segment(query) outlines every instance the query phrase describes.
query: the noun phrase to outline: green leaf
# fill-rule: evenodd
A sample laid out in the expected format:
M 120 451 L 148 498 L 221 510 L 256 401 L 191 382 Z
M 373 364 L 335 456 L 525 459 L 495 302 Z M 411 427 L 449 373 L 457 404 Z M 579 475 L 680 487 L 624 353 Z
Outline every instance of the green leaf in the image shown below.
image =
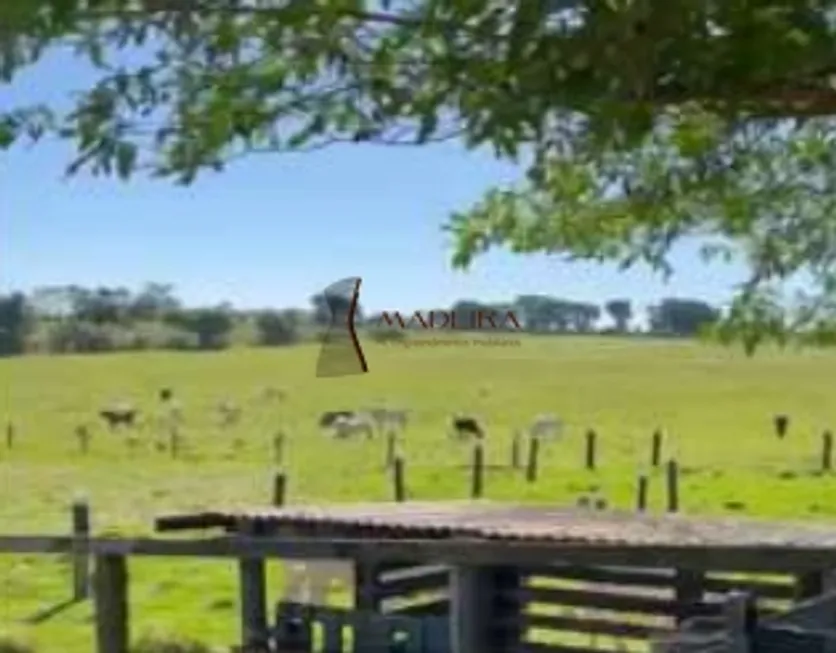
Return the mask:
M 427 113 L 420 117 L 420 123 L 418 133 L 415 141 L 420 144 L 426 143 L 436 130 L 438 121 L 437 116 L 433 113 Z
M 121 142 L 116 147 L 116 167 L 119 177 L 123 180 L 129 179 L 135 167 L 138 153 L 137 147 L 133 143 Z
M 12 120 L 8 118 L 0 119 L 0 149 L 8 149 L 15 142 L 17 135 L 17 131 Z

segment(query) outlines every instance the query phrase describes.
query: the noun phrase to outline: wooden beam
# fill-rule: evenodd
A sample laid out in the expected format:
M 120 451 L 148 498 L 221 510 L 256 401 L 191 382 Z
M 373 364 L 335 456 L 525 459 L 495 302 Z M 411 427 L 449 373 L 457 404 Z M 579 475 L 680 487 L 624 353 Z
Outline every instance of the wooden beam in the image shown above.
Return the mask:
M 96 631 L 97 653 L 129 653 L 129 620 L 127 563 L 125 557 L 118 555 L 106 554 L 95 557 L 94 588 Z
M 523 578 L 525 574 L 520 567 L 506 565 L 493 568 L 492 576 L 494 599 L 492 607 L 493 611 L 494 626 L 492 633 L 493 646 L 497 653 L 504 653 L 508 651 L 516 651 L 520 649 L 525 630 L 522 620 L 525 611 L 523 603 L 518 598 L 524 583 Z
M 491 650 L 490 628 L 492 619 L 491 606 L 494 598 L 491 580 L 491 568 L 462 564 L 452 568 L 450 574 L 450 647 L 451 653 L 485 653 Z
M 219 536 L 215 538 L 189 540 L 92 538 L 87 545 L 91 553 L 101 555 L 230 558 L 239 557 L 301 559 L 324 558 L 443 564 L 508 564 L 525 566 L 560 563 L 632 567 L 666 567 L 712 571 L 797 573 L 836 568 L 836 547 L 780 545 L 712 546 L 708 543 L 686 546 L 618 543 L 544 542 L 488 540 L 463 538 L 446 540 L 416 539 L 399 540 L 344 538 Z M 0 553 L 42 553 L 65 554 L 73 551 L 74 539 L 68 536 L 0 536 Z
M 678 611 L 676 615 L 676 619 L 677 625 L 681 625 L 689 616 L 685 607 L 696 604 L 702 601 L 704 589 L 704 574 L 697 571 L 680 569 L 676 572 L 674 580 L 675 595 Z
M 379 580 L 381 566 L 373 562 L 359 560 L 353 562 L 354 580 L 354 609 L 366 615 L 380 612 L 383 597 Z M 361 652 L 371 639 L 373 632 L 370 628 L 371 624 L 370 620 L 363 618 L 357 624 L 353 641 L 353 650 L 357 653 Z
M 520 598 L 522 575 L 519 569 L 512 566 L 470 565 L 463 564 L 451 568 L 449 578 L 450 650 L 454 653 L 502 653 L 519 650 L 523 632 L 523 604 Z
M 816 570 L 798 574 L 795 587 L 795 600 L 799 602 L 813 598 L 827 592 L 831 592 L 836 590 L 836 570 L 830 569 L 828 570 Z
M 268 624 L 265 562 L 263 558 L 245 556 L 239 559 L 238 567 L 239 573 L 240 607 L 241 639 L 245 651 L 256 651 L 266 647 L 266 641 Z M 241 528 L 241 532 L 248 535 L 253 535 L 255 531 L 251 524 L 244 523 Z

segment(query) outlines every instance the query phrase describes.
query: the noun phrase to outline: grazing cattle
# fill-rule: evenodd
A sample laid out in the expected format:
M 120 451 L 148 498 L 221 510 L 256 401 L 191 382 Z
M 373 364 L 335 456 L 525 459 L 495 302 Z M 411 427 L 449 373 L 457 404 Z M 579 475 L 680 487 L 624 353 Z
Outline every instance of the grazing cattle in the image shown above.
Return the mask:
M 396 410 L 384 408 L 374 408 L 366 411 L 376 425 L 380 432 L 386 431 L 397 430 L 402 431 L 406 428 L 408 419 L 408 411 L 401 409 Z
M 374 438 L 374 424 L 371 418 L 365 414 L 360 413 L 349 417 L 340 417 L 333 423 L 332 428 L 336 437 L 343 439 L 359 434 L 364 435 L 368 439 Z
M 98 412 L 100 416 L 111 430 L 115 430 L 119 426 L 124 426 L 129 428 L 135 426 L 138 414 L 137 410 L 131 407 L 124 406 L 112 407 L 114 408 L 103 409 Z
M 474 437 L 480 440 L 484 438 L 485 433 L 480 423 L 475 418 L 468 416 L 455 416 L 452 420 L 452 429 L 454 437 L 461 439 L 465 439 L 469 437 Z
M 563 432 L 563 424 L 562 420 L 553 414 L 541 414 L 536 417 L 529 428 L 529 435 L 534 438 L 545 439 L 559 438 Z
M 379 431 L 383 431 L 387 423 L 389 411 L 385 408 L 371 408 L 365 411 L 370 417 L 373 420 Z
M 364 434 L 368 440 L 374 436 L 374 423 L 372 419 L 368 414 L 362 413 L 352 413 L 347 415 L 338 415 L 334 419 L 328 426 L 331 431 L 332 436 L 340 439 L 344 439 L 357 434 Z
M 229 400 L 223 400 L 216 406 L 220 417 L 220 423 L 222 427 L 229 427 L 233 426 L 239 422 L 242 412 L 241 407 Z
M 177 400 L 173 400 L 167 404 L 168 408 L 167 413 L 167 419 L 170 424 L 182 424 L 183 420 L 182 406 Z
M 283 389 L 270 386 L 260 389 L 258 397 L 265 402 L 276 401 L 283 401 L 286 397 L 286 393 Z
M 172 429 L 181 426 L 184 422 L 181 403 L 177 399 L 172 396 L 161 405 L 154 413 L 152 419 L 153 428 L 160 432 L 168 432 Z
M 384 421 L 387 427 L 402 431 L 406 428 L 408 421 L 408 411 L 404 409 L 397 409 L 395 410 L 388 410 Z
M 355 414 L 354 411 L 341 410 L 339 411 L 326 411 L 320 416 L 319 423 L 319 427 L 326 428 L 332 426 L 335 421 L 340 418 L 346 418 L 351 417 Z

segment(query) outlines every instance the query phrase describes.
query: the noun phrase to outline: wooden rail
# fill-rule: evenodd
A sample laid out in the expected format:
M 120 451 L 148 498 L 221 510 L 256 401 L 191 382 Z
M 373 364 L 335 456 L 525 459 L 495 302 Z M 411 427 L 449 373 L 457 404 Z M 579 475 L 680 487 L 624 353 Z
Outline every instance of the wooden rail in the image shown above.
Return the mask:
M 492 565 L 496 564 L 547 565 L 557 561 L 579 564 L 645 568 L 652 564 L 667 568 L 732 572 L 771 573 L 817 571 L 836 568 L 836 547 L 729 546 L 621 545 L 617 543 L 542 542 L 471 539 L 464 538 L 456 540 L 323 538 L 228 535 L 200 539 L 128 538 L 98 537 L 79 543 L 71 536 L 0 535 L 0 553 L 64 554 L 81 551 L 95 556 L 107 554 L 130 556 L 237 558 L 328 559 L 361 560 L 367 562 L 417 562 L 436 564 Z

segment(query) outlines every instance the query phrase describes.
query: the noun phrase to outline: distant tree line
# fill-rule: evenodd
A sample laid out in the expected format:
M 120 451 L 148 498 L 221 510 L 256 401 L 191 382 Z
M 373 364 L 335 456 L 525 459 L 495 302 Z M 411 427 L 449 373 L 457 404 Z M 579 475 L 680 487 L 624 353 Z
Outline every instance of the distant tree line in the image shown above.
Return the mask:
M 574 301 L 543 295 L 522 295 L 510 303 L 493 304 L 470 300 L 460 300 L 448 309 L 438 308 L 418 311 L 424 319 L 432 312 L 460 316 L 456 325 L 467 324 L 474 313 L 498 315 L 495 323 L 482 323 L 481 331 L 509 330 L 519 324 L 524 332 L 536 334 L 589 334 L 593 333 L 622 334 L 640 333 L 657 336 L 690 337 L 696 335 L 703 327 L 713 324 L 720 316 L 720 310 L 701 300 L 684 298 L 667 298 L 650 307 L 648 313 L 648 328 L 641 331 L 632 325 L 635 315 L 633 304 L 629 299 L 611 299 L 602 306 L 592 303 Z M 371 327 L 401 329 L 401 325 L 393 320 L 391 312 L 374 314 L 364 321 Z M 412 318 L 407 325 L 409 329 L 421 329 L 420 320 Z M 600 323 L 606 313 L 613 325 L 602 329 Z M 399 311 L 399 315 L 405 321 L 410 319 L 414 312 Z M 514 325 L 507 319 L 501 318 L 509 312 L 514 314 Z
M 200 307 L 186 307 L 168 284 L 150 283 L 137 291 L 112 287 L 87 288 L 74 285 L 39 288 L 27 294 L 16 293 L 0 296 L 0 356 L 28 353 L 87 353 L 126 350 L 172 349 L 177 350 L 205 350 L 222 349 L 237 344 L 260 346 L 285 346 L 316 337 L 332 322 L 332 311 L 348 310 L 348 305 L 315 294 L 308 309 L 239 310 L 227 303 Z M 641 332 L 633 326 L 635 311 L 630 299 L 613 299 L 601 305 L 542 295 L 523 295 L 508 303 L 492 304 L 471 300 L 460 300 L 451 307 L 420 310 L 420 314 L 458 315 L 460 329 L 475 312 L 505 315 L 511 311 L 524 332 L 536 334 L 601 333 L 628 334 Z M 640 333 L 684 337 L 693 336 L 703 327 L 716 321 L 720 314 L 716 308 L 700 300 L 669 298 L 650 308 L 648 314 L 649 327 Z M 405 331 L 416 328 L 414 321 L 406 329 L 388 323 L 382 314 L 366 316 L 358 305 L 354 320 L 374 338 L 383 340 L 406 335 Z M 604 329 L 598 326 L 606 313 L 613 325 Z M 416 312 L 412 310 L 398 312 L 407 321 Z M 496 325 L 482 324 L 481 331 L 495 331 Z M 469 330 L 480 330 L 478 325 L 470 325 Z

